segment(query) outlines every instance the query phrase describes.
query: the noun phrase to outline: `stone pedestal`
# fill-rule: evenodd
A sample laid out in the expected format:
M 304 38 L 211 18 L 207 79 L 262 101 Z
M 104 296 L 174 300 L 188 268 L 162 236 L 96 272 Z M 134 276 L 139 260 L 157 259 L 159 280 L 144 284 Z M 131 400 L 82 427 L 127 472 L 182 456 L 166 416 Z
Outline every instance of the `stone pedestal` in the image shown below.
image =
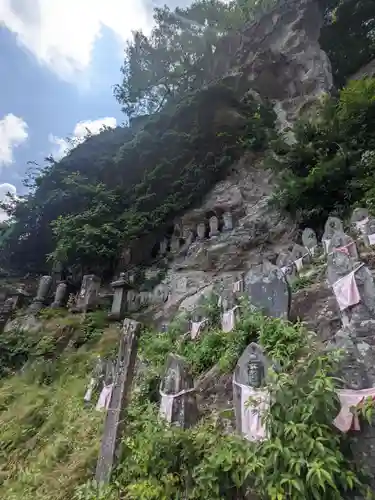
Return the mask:
M 38 289 L 37 294 L 32 303 L 29 307 L 27 311 L 28 314 L 36 314 L 42 309 L 45 304 L 52 285 L 53 280 L 51 276 L 43 276 L 40 280 Z
M 75 306 L 71 310 L 71 312 L 76 312 L 76 313 L 92 311 L 96 308 L 98 300 L 98 294 L 100 287 L 100 278 L 93 274 L 91 275 L 84 275 L 82 281 L 81 289 Z
M 53 303 L 51 304 L 51 308 L 60 308 L 64 307 L 67 297 L 67 283 L 64 281 L 60 281 L 57 285 L 57 286 Z
M 120 278 L 116 281 L 112 282 L 111 285 L 114 290 L 114 292 L 111 311 L 108 316 L 110 320 L 118 321 L 124 318 L 124 316 L 128 308 L 127 307 L 128 292 L 130 287 L 126 277 L 125 273 L 121 273 Z

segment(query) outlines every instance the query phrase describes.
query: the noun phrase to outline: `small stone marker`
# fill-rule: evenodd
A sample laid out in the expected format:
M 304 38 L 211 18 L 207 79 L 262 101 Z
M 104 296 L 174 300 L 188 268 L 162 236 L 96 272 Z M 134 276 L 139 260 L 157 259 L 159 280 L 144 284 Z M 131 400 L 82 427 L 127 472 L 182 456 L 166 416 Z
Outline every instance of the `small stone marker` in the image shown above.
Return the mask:
M 180 356 L 169 354 L 167 360 L 164 376 L 160 388 L 161 399 L 160 414 L 168 423 L 184 428 L 188 428 L 192 426 L 197 422 L 198 412 L 194 388 L 194 381 L 190 371 L 186 360 Z
M 223 227 L 223 231 L 229 231 L 233 230 L 233 217 L 231 212 L 225 212 L 223 215 L 223 221 L 224 225 Z
M 57 285 L 57 286 L 53 303 L 51 304 L 51 308 L 61 308 L 64 306 L 66 298 L 67 298 L 67 290 L 68 284 L 64 281 L 60 281 Z
M 308 249 L 307 248 L 297 244 L 295 244 L 291 252 L 291 257 L 296 266 L 298 272 L 302 269 L 304 265 L 308 264 L 311 260 L 311 255 Z
M 311 255 L 314 255 L 316 250 L 318 246 L 318 242 L 316 234 L 314 230 L 310 228 L 305 228 L 302 234 L 302 240 L 303 246 L 307 248 L 310 251 Z
M 52 276 L 45 276 L 41 277 L 38 288 L 36 297 L 34 298 L 32 303 L 29 307 L 27 312 L 30 314 L 37 314 L 43 307 L 46 303 L 47 298 L 51 288 L 53 279 Z
M 342 280 L 346 279 L 350 280 L 350 276 L 353 272 L 355 282 L 351 285 L 350 289 L 353 296 L 358 292 L 360 301 L 344 310 L 342 314 L 343 325 L 351 331 L 351 335 L 357 337 L 372 337 L 375 330 L 375 284 L 370 270 L 358 261 L 351 258 L 347 255 L 339 252 L 333 252 L 328 256 L 327 263 L 327 277 L 329 284 L 335 288 L 338 281 L 342 284 Z M 351 295 L 345 292 L 344 297 L 350 299 Z
M 205 223 L 199 223 L 197 226 L 197 237 L 200 241 L 201 240 L 205 238 L 206 231 L 206 227 Z
M 274 266 L 270 263 L 265 261 L 260 265 L 256 266 L 246 273 L 244 280 L 245 291 L 249 296 L 250 302 L 256 307 L 265 312 L 265 314 L 271 317 L 280 318 L 287 320 L 289 316 L 291 300 L 291 295 L 290 288 L 281 270 Z
M 107 411 L 102 440 L 96 470 L 95 479 L 98 484 L 109 484 L 112 471 L 116 464 L 119 457 L 119 448 L 121 441 L 122 432 L 125 425 L 125 414 L 131 388 L 134 372 L 138 345 L 138 341 L 141 329 L 141 324 L 135 321 L 129 319 L 125 319 L 123 325 L 116 368 L 116 375 L 110 403 Z
M 96 308 L 98 301 L 98 295 L 100 287 L 100 278 L 93 274 L 89 275 L 84 275 L 82 281 L 80 293 L 79 293 L 75 307 L 70 310 L 73 312 L 86 312 L 94 310 Z
M 341 220 L 339 218 L 335 217 L 328 217 L 328 218 L 325 224 L 323 237 L 322 238 L 322 243 L 325 253 L 328 253 L 328 248 L 330 241 L 333 236 L 334 232 L 339 232 L 343 233 L 343 224 Z
M 209 219 L 209 224 L 210 230 L 209 235 L 210 237 L 215 236 L 219 234 L 219 225 L 218 218 L 215 216 L 214 216 Z
M 233 376 L 233 399 L 236 422 L 236 428 L 238 432 L 251 441 L 265 438 L 266 436 L 264 425 L 261 420 L 262 415 L 258 413 L 257 417 L 253 414 L 251 408 L 247 408 L 247 404 L 249 397 L 253 397 L 261 403 L 257 407 L 259 412 L 266 411 L 269 406 L 269 394 L 265 391 L 262 388 L 266 380 L 268 370 L 272 367 L 271 363 L 265 355 L 259 345 L 255 343 L 251 343 L 244 351 L 238 361 Z
M 111 283 L 111 287 L 114 289 L 114 293 L 112 303 L 111 311 L 108 316 L 112 320 L 118 321 L 123 319 L 127 309 L 127 294 L 130 287 L 126 277 L 125 273 L 120 273 L 119 279 Z
M 369 215 L 369 211 L 365 208 L 356 208 L 353 212 L 350 221 L 351 221 L 351 225 L 359 232 L 363 234 L 365 233 L 365 227 L 368 221 Z
M 350 236 L 345 234 L 346 233 L 339 231 L 335 231 L 329 241 L 327 248 L 329 253 L 335 251 L 333 252 L 338 252 L 347 254 L 350 258 L 358 259 L 358 253 L 356 243 Z

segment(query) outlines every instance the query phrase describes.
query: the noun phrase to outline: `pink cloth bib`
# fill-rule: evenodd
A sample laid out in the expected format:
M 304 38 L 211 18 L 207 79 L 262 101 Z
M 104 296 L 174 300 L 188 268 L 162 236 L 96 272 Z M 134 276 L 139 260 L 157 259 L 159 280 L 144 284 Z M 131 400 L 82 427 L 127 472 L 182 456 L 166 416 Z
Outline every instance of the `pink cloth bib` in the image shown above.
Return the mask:
M 336 427 L 343 432 L 347 432 L 352 429 L 357 431 L 360 430 L 359 420 L 357 415 L 351 411 L 351 407 L 356 407 L 369 397 L 375 400 L 375 388 L 369 388 L 371 389 L 355 390 L 347 389 L 338 391 L 338 394 L 341 405 L 341 410 L 333 422 Z

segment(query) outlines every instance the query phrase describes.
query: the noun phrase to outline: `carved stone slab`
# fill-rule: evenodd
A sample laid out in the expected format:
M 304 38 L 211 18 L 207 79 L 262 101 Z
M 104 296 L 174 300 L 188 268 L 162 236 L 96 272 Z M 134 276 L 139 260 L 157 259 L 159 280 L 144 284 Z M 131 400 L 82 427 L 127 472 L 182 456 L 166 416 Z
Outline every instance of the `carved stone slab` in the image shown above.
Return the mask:
M 107 412 L 102 440 L 97 464 L 95 478 L 98 483 L 108 484 L 110 480 L 112 471 L 116 464 L 119 457 L 119 447 L 125 422 L 125 412 L 127 406 L 133 378 L 138 345 L 138 341 L 141 329 L 141 324 L 135 321 L 129 319 L 125 319 L 123 325 L 116 367 L 116 377 L 112 393 L 111 401 Z

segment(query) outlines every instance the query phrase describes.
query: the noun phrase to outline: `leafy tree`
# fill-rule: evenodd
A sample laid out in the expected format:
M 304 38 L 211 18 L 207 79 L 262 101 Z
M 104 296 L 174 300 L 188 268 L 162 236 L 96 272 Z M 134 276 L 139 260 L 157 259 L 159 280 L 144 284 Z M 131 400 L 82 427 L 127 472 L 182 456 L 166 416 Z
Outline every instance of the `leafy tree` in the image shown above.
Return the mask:
M 336 84 L 340 87 L 344 85 L 348 78 L 370 61 L 375 58 L 375 3 L 371 0 L 321 0 L 320 2 L 325 11 L 325 15 L 326 22 L 321 32 L 320 43 L 330 59 Z
M 154 19 L 155 25 L 149 38 L 139 31 L 135 32 L 125 51 L 125 60 L 122 68 L 123 82 L 115 87 L 115 96 L 122 106 L 125 113 L 130 117 L 140 114 L 148 114 L 158 111 L 168 102 L 188 91 L 199 88 L 208 81 L 210 74 L 210 64 L 218 39 L 231 29 L 239 27 L 240 20 L 240 12 L 234 2 L 224 3 L 219 0 L 197 0 L 185 9 L 178 7 L 173 11 L 167 6 L 154 9 Z

